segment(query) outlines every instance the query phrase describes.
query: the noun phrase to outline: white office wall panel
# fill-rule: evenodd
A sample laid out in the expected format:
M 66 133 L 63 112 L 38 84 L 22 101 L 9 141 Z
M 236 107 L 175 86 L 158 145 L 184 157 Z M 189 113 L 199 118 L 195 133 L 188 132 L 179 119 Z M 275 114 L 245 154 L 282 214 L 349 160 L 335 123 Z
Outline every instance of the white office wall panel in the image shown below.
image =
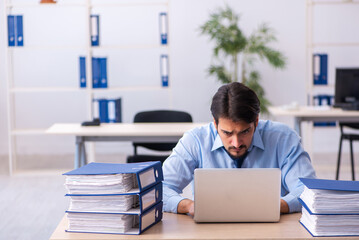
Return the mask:
M 94 7 L 91 13 L 100 15 L 100 43 L 102 46 L 117 45 L 127 46 L 142 45 L 160 45 L 159 15 L 159 13 L 168 11 L 166 5 L 152 5 L 140 6 L 136 5 L 130 6 L 123 5 L 125 6 L 113 7 Z
M 52 124 L 60 122 L 81 122 L 86 120 L 86 97 L 84 93 L 74 92 L 64 92 L 60 93 L 44 92 L 46 93 L 40 92 L 36 94 L 32 93 L 17 93 L 15 96 L 16 129 L 29 128 L 43 128 L 50 127 Z
M 359 17 L 359 4 L 349 4 L 329 4 L 325 5 L 319 4 L 314 6 L 313 29 L 313 37 L 314 43 L 347 43 L 359 42 L 359 33 L 358 29 Z
M 26 47 L 32 47 L 36 46 L 40 47 L 55 46 L 59 47 L 66 46 L 74 46 L 78 48 L 80 46 L 86 46 L 88 41 L 86 33 L 87 18 L 86 17 L 87 13 L 85 8 L 81 6 L 61 7 L 52 4 L 48 5 L 41 5 L 34 7 L 16 7 L 10 12 L 15 15 L 23 15 L 23 23 L 24 45 Z
M 83 52 L 75 50 L 46 49 L 38 50 L 24 49 L 16 48 L 14 51 L 14 58 L 13 65 L 16 70 L 14 73 L 14 88 L 37 87 L 45 88 L 48 87 L 64 87 L 79 88 L 79 57 L 84 56 Z

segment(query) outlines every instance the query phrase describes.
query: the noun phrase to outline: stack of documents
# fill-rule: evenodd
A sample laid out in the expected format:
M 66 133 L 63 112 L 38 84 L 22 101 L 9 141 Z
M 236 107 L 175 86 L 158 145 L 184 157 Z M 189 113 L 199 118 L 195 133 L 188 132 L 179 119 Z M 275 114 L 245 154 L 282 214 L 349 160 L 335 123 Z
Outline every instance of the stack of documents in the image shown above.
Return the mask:
M 359 182 L 353 181 L 339 181 L 335 180 L 313 179 L 301 178 L 301 180 L 305 186 L 299 200 L 302 205 L 302 216 L 299 222 L 314 236 L 355 236 L 359 235 Z
M 121 234 L 139 234 L 162 219 L 162 184 L 163 176 L 161 162 L 147 162 L 145 163 L 117 164 L 99 163 L 92 163 L 64 174 L 66 177 L 65 185 L 68 191 L 67 195 L 70 199 L 70 205 L 67 212 L 67 216 L 69 223 L 67 231 L 72 232 L 106 233 Z

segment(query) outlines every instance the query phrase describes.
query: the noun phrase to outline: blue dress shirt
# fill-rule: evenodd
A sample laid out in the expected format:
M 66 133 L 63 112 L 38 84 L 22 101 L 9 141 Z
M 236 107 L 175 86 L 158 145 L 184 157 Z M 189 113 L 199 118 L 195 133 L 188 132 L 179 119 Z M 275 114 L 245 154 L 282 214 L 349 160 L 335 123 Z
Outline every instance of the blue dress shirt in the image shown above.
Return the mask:
M 242 164 L 242 168 L 279 168 L 281 171 L 281 198 L 287 202 L 290 212 L 297 212 L 301 210 L 301 206 L 298 199 L 303 190 L 303 185 L 299 179 L 301 177 L 315 178 L 315 172 L 312 166 L 308 153 L 303 150 L 299 137 L 294 130 L 283 124 L 266 120 L 260 120 L 254 133 L 251 145 L 248 149 L 248 153 Z M 163 193 L 164 211 L 177 213 L 177 207 L 179 202 L 185 198 L 180 195 L 183 189 L 193 180 L 195 168 L 237 168 L 236 164 L 226 151 L 215 127 L 213 122 L 191 130 L 185 133 L 164 163 L 163 168 L 164 177 L 163 188 Z

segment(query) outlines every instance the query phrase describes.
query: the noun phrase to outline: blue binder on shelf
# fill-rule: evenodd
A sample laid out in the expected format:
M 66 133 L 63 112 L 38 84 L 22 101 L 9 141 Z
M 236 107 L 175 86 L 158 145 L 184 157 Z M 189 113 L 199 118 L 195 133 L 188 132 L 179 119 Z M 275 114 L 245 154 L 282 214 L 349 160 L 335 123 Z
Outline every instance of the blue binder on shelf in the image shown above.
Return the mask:
M 164 54 L 160 56 L 160 67 L 161 77 L 162 87 L 168 87 L 169 85 L 169 66 L 168 55 L 164 55 Z
M 159 16 L 160 31 L 161 43 L 163 45 L 167 45 L 168 41 L 168 28 L 167 13 L 163 12 L 161 12 Z
M 100 71 L 101 71 L 99 58 L 92 57 L 92 87 L 95 88 L 100 88 L 100 79 L 101 75 Z
M 91 37 L 91 45 L 94 46 L 99 46 L 99 15 L 92 15 L 90 16 L 91 28 L 91 33 L 90 31 Z
M 328 55 L 326 54 L 313 54 L 313 81 L 314 85 L 327 85 L 328 83 Z
M 98 100 L 99 110 L 99 114 L 100 122 L 103 123 L 107 123 L 109 122 L 108 113 L 108 100 L 106 99 L 98 99 L 97 102 Z
M 133 189 L 133 192 L 141 192 L 146 190 L 150 188 L 163 180 L 162 165 L 160 161 L 154 161 L 156 162 L 151 162 L 129 163 L 125 164 L 105 163 L 101 163 L 93 162 L 88 164 L 84 166 L 63 174 L 64 175 L 99 175 L 118 174 L 125 173 L 134 174 L 138 189 Z
M 23 46 L 24 45 L 23 38 L 23 16 L 19 15 L 17 15 L 16 18 L 16 40 L 17 44 L 15 45 L 19 46 Z
M 85 57 L 81 57 L 79 58 L 80 74 L 80 88 L 86 88 L 86 59 Z
M 83 230 L 79 229 L 77 230 L 67 229 L 66 232 L 79 232 L 96 233 L 117 234 L 121 234 L 136 235 L 140 234 L 155 224 L 162 220 L 163 212 L 162 213 L 163 206 L 163 202 L 161 201 L 151 208 L 142 214 L 125 214 L 128 215 L 132 215 L 133 217 L 130 221 L 134 223 L 131 228 L 125 231 L 119 229 L 118 231 L 114 230 L 98 231 L 94 231 L 92 227 L 90 231 L 88 228 Z M 77 216 L 86 217 L 90 217 L 92 221 L 102 222 L 106 224 L 106 219 L 111 218 L 117 218 L 121 219 L 123 214 L 109 213 L 104 214 L 88 213 L 67 213 L 71 227 L 71 219 L 72 217 L 76 218 Z
M 155 205 L 162 201 L 163 195 L 163 191 L 162 182 L 157 183 L 157 184 L 143 192 L 130 191 L 126 193 L 118 194 L 86 194 L 88 195 L 80 194 L 67 194 L 64 196 L 73 197 L 71 196 L 79 197 L 89 197 L 93 202 L 96 197 L 101 197 L 105 203 L 107 201 L 105 197 L 112 198 L 118 196 L 124 196 L 129 195 L 134 197 L 134 206 L 126 211 L 112 210 L 108 210 L 88 209 L 79 211 L 70 209 L 65 212 L 71 212 L 94 213 L 111 213 L 134 214 L 141 214 L 143 213 Z M 86 198 L 82 200 L 86 204 Z
M 107 76 L 107 58 L 99 58 L 98 61 L 99 61 L 100 69 L 100 79 L 99 88 L 106 88 L 108 87 Z
M 15 46 L 15 16 L 13 15 L 8 15 L 8 46 Z

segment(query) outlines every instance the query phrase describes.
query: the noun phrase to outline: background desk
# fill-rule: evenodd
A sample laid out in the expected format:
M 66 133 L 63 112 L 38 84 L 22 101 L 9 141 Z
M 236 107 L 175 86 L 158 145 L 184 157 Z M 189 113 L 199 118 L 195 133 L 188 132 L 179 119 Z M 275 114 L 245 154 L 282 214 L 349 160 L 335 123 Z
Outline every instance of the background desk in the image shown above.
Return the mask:
M 321 108 L 309 107 L 302 106 L 298 109 L 294 110 L 288 110 L 281 107 L 269 107 L 269 112 L 274 116 L 287 116 L 294 117 L 294 129 L 299 133 L 297 134 L 302 135 L 301 128 L 301 122 L 306 121 L 319 121 L 328 122 L 332 121 L 355 122 L 359 122 L 359 111 L 345 111 L 341 109 L 337 108 L 319 109 Z
M 77 168 L 87 163 L 86 157 L 85 142 L 88 141 L 126 141 L 149 142 L 176 142 L 182 137 L 185 132 L 193 128 L 204 125 L 206 123 L 131 123 L 133 124 L 120 123 L 102 124 L 99 126 L 92 126 L 84 127 L 79 124 L 62 124 L 55 124 L 45 131 L 47 134 L 64 135 L 71 135 L 76 137 L 75 166 Z
M 99 234 L 77 233 L 68 233 L 64 231 L 67 225 L 67 219 L 65 216 L 62 220 L 51 237 L 50 240 L 79 239 L 100 239 L 104 240 L 115 239 L 186 239 L 272 239 L 295 239 L 299 240 L 312 238 L 310 234 L 302 227 L 298 221 L 301 215 L 300 213 L 282 215 L 279 223 L 224 223 L 196 224 L 192 218 L 186 215 L 168 213 L 164 213 L 163 220 L 140 235 L 121 235 Z M 328 238 L 322 237 L 318 239 L 324 240 L 328 239 L 333 240 L 342 238 L 332 237 Z M 344 238 L 346 239 L 359 239 L 359 237 L 353 238 Z

